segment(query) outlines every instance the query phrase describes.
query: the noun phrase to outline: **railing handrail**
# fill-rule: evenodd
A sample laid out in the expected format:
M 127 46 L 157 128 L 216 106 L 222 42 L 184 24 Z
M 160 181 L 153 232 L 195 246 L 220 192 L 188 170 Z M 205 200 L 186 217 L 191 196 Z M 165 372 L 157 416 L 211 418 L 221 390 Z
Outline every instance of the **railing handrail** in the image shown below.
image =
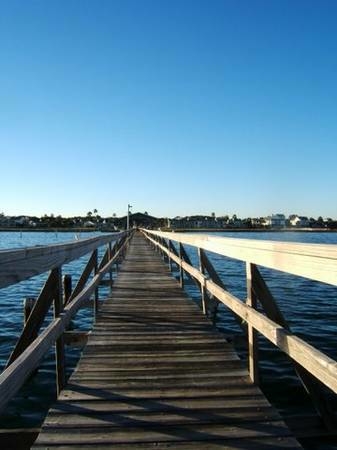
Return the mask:
M 99 247 L 110 242 L 113 242 L 123 237 L 128 232 L 124 231 L 95 237 L 82 239 L 68 243 L 64 243 L 22 248 L 11 250 L 0 250 L 0 288 L 3 288 L 35 276 L 79 258 Z
M 60 312 L 46 327 L 10 364 L 0 375 L 0 412 L 16 393 L 24 382 L 35 369 L 43 357 L 54 343 L 61 338 L 75 314 L 96 291 L 104 275 L 111 270 L 112 265 L 116 263 L 125 249 L 126 244 L 131 237 L 132 233 L 126 231 L 118 233 L 86 239 L 68 244 L 61 244 L 8 251 L 2 251 L 0 255 L 0 271 L 6 269 L 6 264 L 15 262 L 20 267 L 9 267 L 6 272 L 15 271 L 17 277 L 23 279 L 51 270 L 52 275 L 54 267 L 59 267 L 63 264 L 78 258 L 92 251 L 103 245 L 118 240 L 113 250 L 110 246 L 108 259 L 102 258 L 101 265 L 97 265 L 97 271 L 94 272 L 93 277 L 66 305 L 62 305 Z M 28 270 L 31 262 L 38 262 L 40 268 L 38 272 Z M 13 284 L 21 280 L 16 279 L 6 285 Z M 3 283 L 6 278 L 0 273 L 0 277 Z M 42 269 L 42 263 L 48 264 Z M 30 315 L 34 315 L 34 307 Z M 62 288 L 59 284 L 58 289 Z
M 252 295 L 256 298 L 256 279 L 252 275 L 252 269 L 257 270 L 256 265 L 260 257 L 255 257 L 251 250 L 254 247 L 255 242 L 250 240 L 236 252 L 232 249 L 228 251 L 224 249 L 224 245 L 233 240 L 225 238 L 215 238 L 207 236 L 200 238 L 191 234 L 185 235 L 142 229 L 143 234 L 168 257 L 170 261 L 174 261 L 180 268 L 182 281 L 182 270 L 192 276 L 199 284 L 202 290 L 209 293 L 226 306 L 235 314 L 248 324 L 248 329 L 259 332 L 308 372 L 319 380 L 337 394 L 337 362 L 292 333 L 289 328 L 281 325 L 255 309 L 257 307 L 244 302 L 235 296 L 204 274 L 202 270 L 195 267 L 184 260 L 183 255 L 180 248 L 179 253 L 171 251 L 171 241 L 175 241 L 189 245 L 197 246 L 199 249 L 206 250 L 241 260 L 246 261 L 247 281 L 247 300 Z M 256 340 L 253 333 L 248 333 L 249 360 L 257 359 L 257 353 L 254 348 Z M 324 254 L 317 252 L 316 256 L 303 254 L 299 254 L 299 257 L 307 257 L 312 262 L 316 260 L 321 261 L 327 261 L 332 260 L 337 266 L 337 259 L 327 258 Z M 254 369 L 250 368 L 251 380 L 255 380 Z M 297 274 L 297 270 L 289 267 L 288 273 Z M 275 268 L 280 270 L 284 265 L 278 264 Z M 283 252 L 284 261 L 287 261 L 287 253 Z M 261 253 L 265 256 L 266 252 L 273 253 L 265 249 Z M 275 248 L 280 248 L 279 243 L 275 243 Z M 270 263 L 261 265 L 271 267 Z M 335 280 L 330 284 L 337 284 Z M 169 242 L 164 243 L 166 238 Z M 279 250 L 277 253 L 283 254 Z M 251 257 L 247 259 L 247 254 Z M 276 304 L 270 306 L 274 308 Z
M 337 286 L 337 244 L 316 244 L 294 243 L 262 240 L 231 238 L 188 233 L 177 233 L 156 231 L 144 229 L 144 232 L 166 239 L 188 245 L 225 256 L 269 268 Z

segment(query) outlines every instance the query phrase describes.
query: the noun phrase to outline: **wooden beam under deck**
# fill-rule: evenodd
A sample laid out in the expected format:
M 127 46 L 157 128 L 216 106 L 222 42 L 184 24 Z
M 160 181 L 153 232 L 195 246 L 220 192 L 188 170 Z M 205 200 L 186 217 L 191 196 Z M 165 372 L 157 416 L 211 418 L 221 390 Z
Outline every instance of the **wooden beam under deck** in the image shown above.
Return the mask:
M 296 449 L 301 448 L 277 412 L 270 405 L 258 387 L 252 384 L 247 371 L 232 347 L 182 290 L 161 259 L 140 234 L 136 232 L 112 291 L 112 296 L 103 304 L 78 366 L 46 418 L 34 448 L 90 449 L 94 447 L 123 449 L 148 448 L 207 449 Z

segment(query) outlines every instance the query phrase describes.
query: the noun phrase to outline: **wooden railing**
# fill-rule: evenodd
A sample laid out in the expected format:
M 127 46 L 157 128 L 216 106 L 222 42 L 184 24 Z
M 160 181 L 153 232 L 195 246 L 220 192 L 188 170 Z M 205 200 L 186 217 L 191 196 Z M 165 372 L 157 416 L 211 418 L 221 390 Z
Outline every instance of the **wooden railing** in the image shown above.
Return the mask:
M 98 287 L 102 282 L 107 281 L 112 285 L 112 267 L 119 262 L 124 253 L 128 242 L 131 236 L 129 232 L 122 232 L 82 240 L 65 244 L 43 246 L 14 250 L 0 251 L 0 288 L 5 287 L 49 271 L 49 275 L 39 295 L 26 319 L 26 323 L 4 370 L 0 376 L 0 411 L 7 404 L 38 366 L 41 359 L 55 343 L 57 392 L 61 390 L 65 383 L 65 354 L 64 347 L 67 336 L 69 324 L 79 309 L 84 306 L 93 298 L 94 313 L 98 310 Z M 62 265 L 90 253 L 92 252 L 87 264 L 74 289 L 71 288 L 71 280 L 69 276 L 62 277 Z M 53 304 L 54 308 L 54 318 L 44 329 L 40 331 L 47 314 Z M 98 247 L 108 246 L 100 262 L 98 259 Z M 107 273 L 109 277 L 108 281 L 102 279 Z
M 180 283 L 184 284 L 184 273 L 191 277 L 200 288 L 203 312 L 208 313 L 210 301 L 215 299 L 228 307 L 246 328 L 248 340 L 248 356 L 250 377 L 254 383 L 258 383 L 258 348 L 257 331 L 289 356 L 294 365 L 297 374 L 310 396 L 325 425 L 331 429 L 336 427 L 335 414 L 326 398 L 324 385 L 337 394 L 337 362 L 292 333 L 286 320 L 279 308 L 259 270 L 257 265 L 337 286 L 337 245 L 331 245 L 291 243 L 217 237 L 199 234 L 160 232 L 142 229 L 145 236 L 167 257 L 172 269 L 172 262 L 176 263 L 180 271 Z M 245 262 L 246 270 L 247 295 L 244 302 L 226 290 L 225 286 L 208 258 L 206 251 L 211 252 Z M 199 260 L 199 268 L 193 267 L 183 244 L 192 246 L 198 250 Z M 258 303 L 263 312 L 257 310 Z M 174 247 L 173 242 L 179 244 Z

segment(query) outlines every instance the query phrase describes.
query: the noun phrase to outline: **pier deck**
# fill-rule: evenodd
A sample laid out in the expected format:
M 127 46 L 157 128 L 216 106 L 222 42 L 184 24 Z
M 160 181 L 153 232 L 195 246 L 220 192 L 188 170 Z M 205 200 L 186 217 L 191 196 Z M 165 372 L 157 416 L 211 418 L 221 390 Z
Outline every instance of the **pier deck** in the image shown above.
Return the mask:
M 140 234 L 136 232 L 113 288 L 112 296 L 101 307 L 95 326 L 76 369 L 46 418 L 34 448 L 114 448 L 121 449 L 148 448 L 209 449 L 250 449 L 301 448 L 277 413 L 258 388 L 251 383 L 246 369 L 231 346 L 181 288 L 161 259 Z

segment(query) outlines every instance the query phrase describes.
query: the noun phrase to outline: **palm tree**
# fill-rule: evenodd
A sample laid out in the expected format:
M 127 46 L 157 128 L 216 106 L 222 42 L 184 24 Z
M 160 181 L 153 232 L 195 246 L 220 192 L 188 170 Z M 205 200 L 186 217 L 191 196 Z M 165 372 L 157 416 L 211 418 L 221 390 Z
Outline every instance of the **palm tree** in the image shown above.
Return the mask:
M 93 212 L 95 214 L 96 218 L 96 223 L 98 223 L 100 216 L 98 214 L 98 210 L 96 209 L 94 209 Z

